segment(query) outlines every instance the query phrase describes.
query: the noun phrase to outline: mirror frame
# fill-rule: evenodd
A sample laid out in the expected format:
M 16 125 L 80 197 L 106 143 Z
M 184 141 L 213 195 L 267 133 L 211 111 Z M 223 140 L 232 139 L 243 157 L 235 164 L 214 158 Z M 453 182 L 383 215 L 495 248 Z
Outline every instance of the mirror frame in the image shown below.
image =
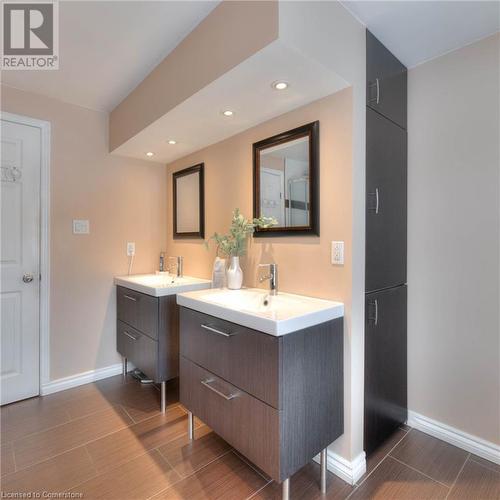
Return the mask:
M 173 188 L 173 239 L 192 238 L 199 238 L 204 239 L 205 233 L 205 218 L 204 195 L 204 163 L 201 163 L 179 171 L 173 172 L 172 176 Z M 184 176 L 193 174 L 197 172 L 199 175 L 199 231 L 191 232 L 178 232 L 177 227 L 177 179 Z
M 255 218 L 260 217 L 260 152 L 264 149 L 304 137 L 309 137 L 309 211 L 309 225 L 305 226 L 260 228 L 255 228 L 254 237 L 295 236 L 311 235 L 312 236 L 319 236 L 320 232 L 320 226 L 319 209 L 320 205 L 319 192 L 319 121 L 315 121 L 257 142 L 253 144 L 253 214 Z

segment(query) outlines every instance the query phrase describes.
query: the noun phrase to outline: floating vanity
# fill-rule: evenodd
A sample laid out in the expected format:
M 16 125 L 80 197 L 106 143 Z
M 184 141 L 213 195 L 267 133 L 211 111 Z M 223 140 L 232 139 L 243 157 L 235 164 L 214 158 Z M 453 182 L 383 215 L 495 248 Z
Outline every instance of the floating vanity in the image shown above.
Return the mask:
M 283 498 L 289 498 L 289 477 L 320 453 L 322 465 L 322 490 L 326 490 L 326 447 L 343 433 L 343 304 L 335 302 L 283 293 L 273 296 L 260 289 L 224 290 L 212 289 L 177 294 L 177 302 L 180 306 L 180 400 L 190 413 L 190 436 L 193 436 L 192 418 L 196 415 L 231 445 L 276 481 L 283 483 Z
M 211 287 L 210 281 L 191 277 L 176 277 L 166 274 L 152 274 L 115 277 L 114 282 L 117 287 L 117 350 L 122 355 L 124 374 L 127 370 L 127 360 L 131 361 L 137 368 L 155 382 L 161 384 L 161 407 L 164 412 L 166 403 L 166 382 L 178 376 L 179 368 L 179 318 L 176 294 L 183 291 L 198 290 Z

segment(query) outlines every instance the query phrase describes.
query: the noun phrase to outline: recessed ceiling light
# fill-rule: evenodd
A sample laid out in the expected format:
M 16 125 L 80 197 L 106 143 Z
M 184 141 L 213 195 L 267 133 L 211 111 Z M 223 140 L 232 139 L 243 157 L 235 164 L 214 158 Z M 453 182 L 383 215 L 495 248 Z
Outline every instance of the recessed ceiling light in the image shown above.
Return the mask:
M 147 151 L 146 156 L 150 157 L 154 156 L 154 153 L 152 152 L 148 152 Z
M 277 81 L 272 84 L 272 87 L 276 90 L 283 90 L 287 89 L 289 85 L 287 82 L 283 81 Z
M 174 140 L 168 140 L 168 144 L 173 145 L 175 145 L 177 142 Z
M 224 110 L 222 113 L 224 116 L 229 117 L 233 116 L 234 112 L 231 110 Z

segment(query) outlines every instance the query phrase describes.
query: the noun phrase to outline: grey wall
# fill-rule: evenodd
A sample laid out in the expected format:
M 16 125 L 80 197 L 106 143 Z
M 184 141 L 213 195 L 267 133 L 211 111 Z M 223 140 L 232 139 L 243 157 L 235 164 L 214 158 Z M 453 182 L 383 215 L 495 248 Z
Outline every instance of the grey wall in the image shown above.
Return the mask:
M 499 395 L 500 391 L 499 352 L 499 38 L 498 34 L 419 66 L 409 71 L 408 120 L 409 140 L 408 215 L 408 303 L 409 409 L 492 442 L 500 443 Z

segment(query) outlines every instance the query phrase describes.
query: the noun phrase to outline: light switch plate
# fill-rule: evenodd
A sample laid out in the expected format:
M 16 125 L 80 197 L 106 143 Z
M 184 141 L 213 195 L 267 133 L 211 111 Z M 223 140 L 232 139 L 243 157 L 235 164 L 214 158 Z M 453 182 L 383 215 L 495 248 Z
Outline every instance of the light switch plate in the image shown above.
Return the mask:
M 135 242 L 127 242 L 127 256 L 134 256 L 135 254 Z
M 331 263 L 334 265 L 343 265 L 344 263 L 344 241 L 332 241 L 331 248 Z
M 90 232 L 89 224 L 89 220 L 73 220 L 73 234 L 89 234 Z

